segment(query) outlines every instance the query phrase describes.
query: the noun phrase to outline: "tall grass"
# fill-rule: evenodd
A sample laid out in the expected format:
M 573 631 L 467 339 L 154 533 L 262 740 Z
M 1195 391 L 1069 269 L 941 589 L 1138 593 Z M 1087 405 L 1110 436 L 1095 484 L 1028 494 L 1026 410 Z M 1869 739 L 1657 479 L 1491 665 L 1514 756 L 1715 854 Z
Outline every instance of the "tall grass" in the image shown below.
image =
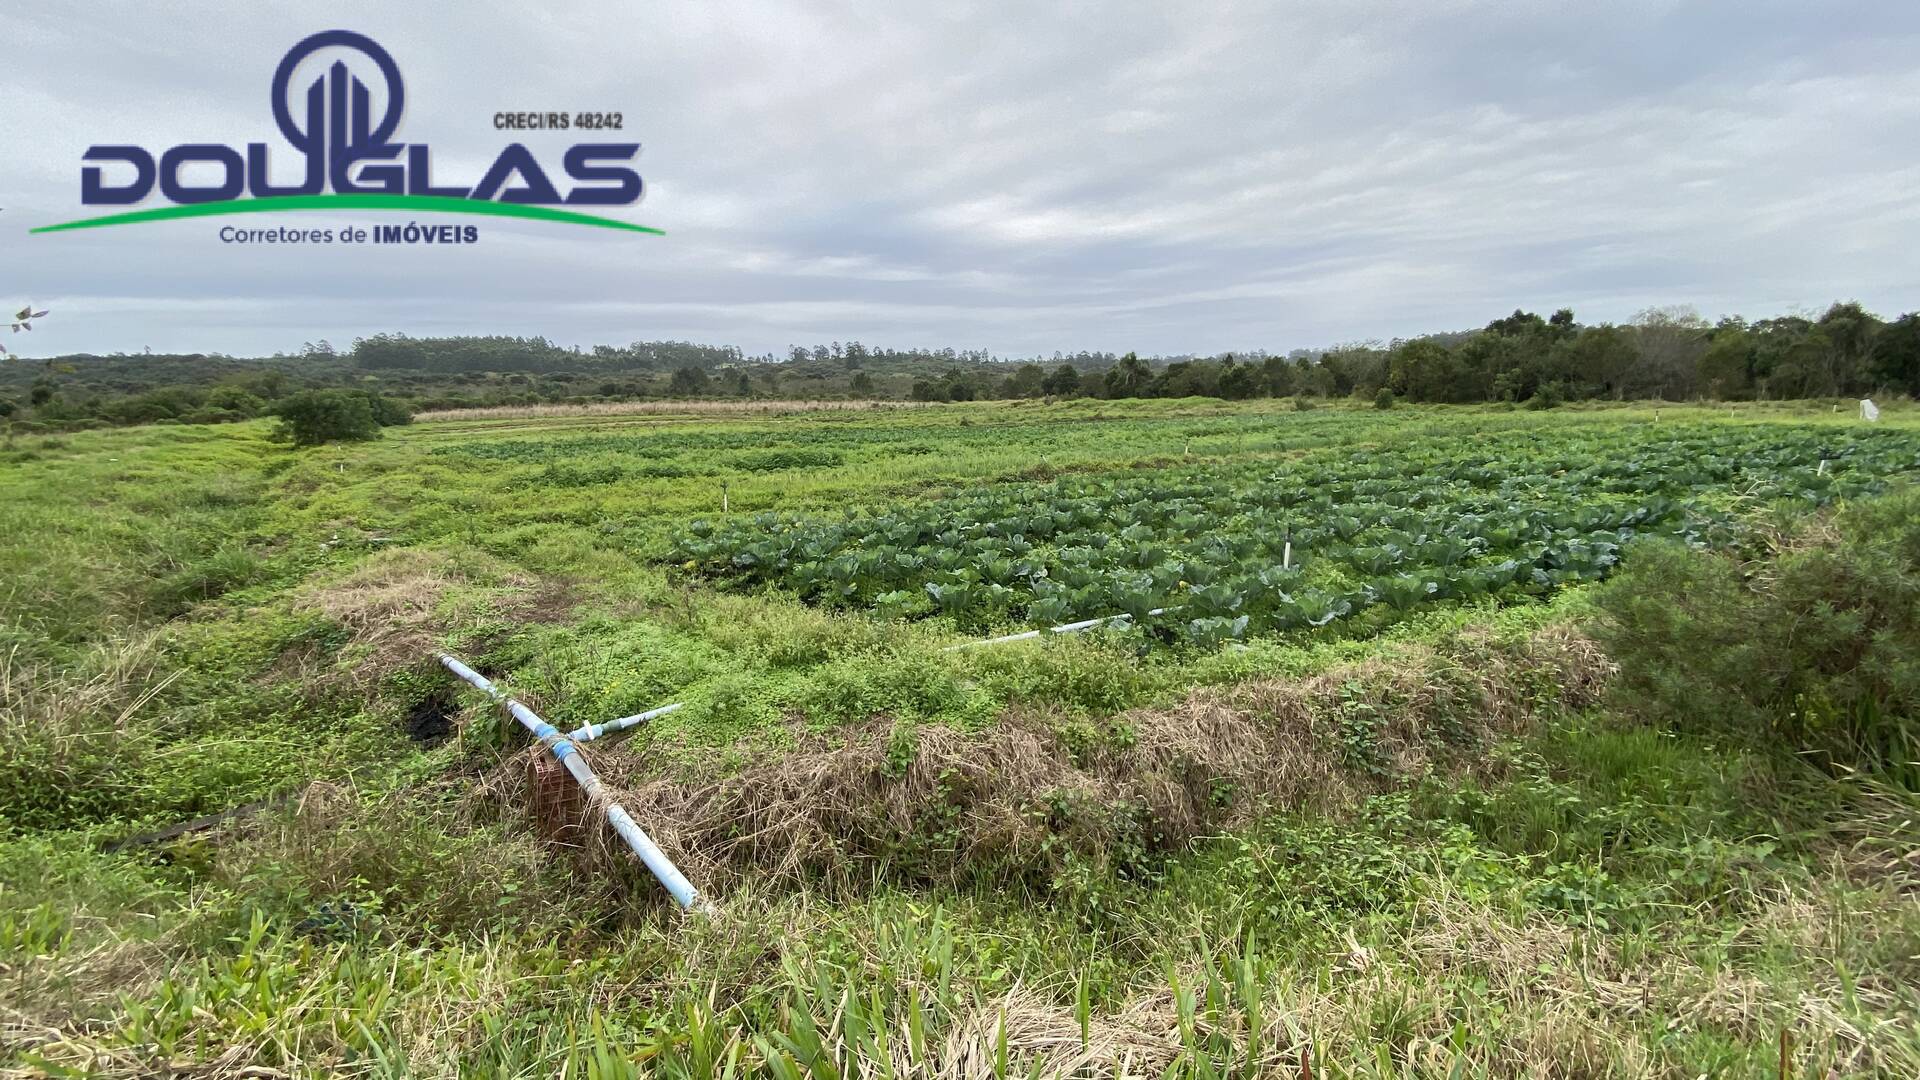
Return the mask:
M 885 872 L 738 884 L 714 921 L 682 921 L 643 877 L 606 874 L 539 840 L 516 806 L 487 796 L 519 762 L 487 708 L 452 709 L 454 737 L 432 748 L 407 741 L 408 711 L 450 702 L 426 651 L 456 647 L 558 720 L 601 719 L 690 691 L 700 704 L 640 736 L 719 770 L 872 729 L 904 757 L 928 731 L 962 742 L 1010 714 L 1053 733 L 1077 768 L 1171 730 L 1197 685 L 1242 687 L 1393 659 L 1473 628 L 1510 643 L 1584 610 L 1578 595 L 1541 607 L 1435 613 L 1395 628 L 1384 642 L 1272 640 L 1209 656 L 1140 656 L 1123 641 L 1064 642 L 942 657 L 954 631 L 822 610 L 776 595 L 720 595 L 679 582 L 647 559 L 686 517 L 719 512 L 723 479 L 733 514 L 775 507 L 821 513 L 1072 469 L 1299 466 L 1382 442 L 1721 416 L 1671 407 L 1548 414 L 1412 407 L 1302 412 L 1208 402 L 1080 402 L 903 410 L 554 416 L 425 424 L 372 445 L 297 453 L 265 444 L 263 425 L 131 429 L 21 442 L 0 465 L 0 1071 L 10 1076 L 1428 1076 L 1769 1076 L 1792 1075 L 1920 1075 L 1920 909 L 1913 796 L 1897 785 L 1820 774 L 1778 747 L 1607 710 L 1556 720 L 1557 686 L 1518 682 L 1544 727 L 1472 747 L 1474 770 L 1379 780 L 1382 797 L 1318 811 L 1248 813 L 1244 827 L 1104 863 L 1052 841 L 1049 871 L 907 885 Z M 1332 687 L 1318 756 L 1380 766 L 1394 749 L 1374 695 Z M 294 799 L 216 832 L 114 854 L 102 842 L 284 791 Z M 1184 798 L 1233 805 L 1234 780 L 1192 754 L 1159 777 Z M 1503 654 L 1492 646 L 1452 657 L 1435 693 L 1471 687 Z M 833 451 L 838 464 L 752 472 L 786 443 Z M 1023 808 L 1044 820 L 1077 796 L 1062 790 Z M 1767 424 L 1785 413 L 1744 406 L 1730 422 Z M 1152 710 L 1160 727 L 1126 722 L 1127 710 Z

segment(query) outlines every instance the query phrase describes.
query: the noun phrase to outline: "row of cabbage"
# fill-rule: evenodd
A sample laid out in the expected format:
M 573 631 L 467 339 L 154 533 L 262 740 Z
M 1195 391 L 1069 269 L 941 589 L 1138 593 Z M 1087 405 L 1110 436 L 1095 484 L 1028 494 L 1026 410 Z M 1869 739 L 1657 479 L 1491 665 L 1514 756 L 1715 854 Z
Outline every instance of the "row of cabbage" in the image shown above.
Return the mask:
M 1743 505 L 1784 502 L 1809 507 L 1882 489 L 1891 478 L 1920 469 L 1920 440 L 1906 432 L 1711 425 L 1643 425 L 1562 433 L 1506 432 L 1475 441 L 1340 450 L 1284 466 L 1074 477 L 1049 483 L 980 488 L 943 500 L 830 519 L 773 514 L 691 523 L 671 558 L 681 569 L 727 587 L 784 589 L 814 603 L 870 609 L 889 617 L 947 616 L 971 631 L 1022 624 L 1039 627 L 1124 613 L 1202 645 L 1256 633 L 1322 626 L 1379 607 L 1400 613 L 1421 604 L 1490 596 L 1540 595 L 1567 584 L 1601 580 L 1636 536 L 1663 535 L 1709 545 L 1732 537 Z

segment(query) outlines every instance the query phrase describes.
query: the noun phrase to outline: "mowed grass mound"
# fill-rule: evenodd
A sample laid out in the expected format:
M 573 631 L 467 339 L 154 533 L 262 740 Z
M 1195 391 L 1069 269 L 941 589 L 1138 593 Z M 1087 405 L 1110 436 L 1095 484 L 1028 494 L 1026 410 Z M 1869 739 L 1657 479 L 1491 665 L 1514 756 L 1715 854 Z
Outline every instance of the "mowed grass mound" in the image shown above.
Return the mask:
M 1783 1047 L 1793 1073 L 1910 1075 L 1920 1067 L 1913 797 L 1879 766 L 1908 744 L 1875 708 L 1900 681 L 1903 625 L 1859 604 L 1908 572 L 1782 523 L 1826 520 L 1798 493 L 1725 487 L 1710 508 L 1730 530 L 1697 623 L 1662 623 L 1572 581 L 1366 608 L 1318 627 L 1263 628 L 1206 643 L 1165 624 L 955 652 L 949 645 L 1032 625 L 1018 609 L 906 610 L 687 573 L 676 547 L 688 522 L 776 512 L 816 521 L 940 504 L 984 490 L 1217 472 L 1256 475 L 1477 440 L 1654 439 L 1664 423 L 1808 446 L 1811 432 L 1858 437 L 1821 407 L 1515 413 L 1484 409 L 1311 410 L 1194 401 L 843 411 L 764 417 L 595 416 L 425 422 L 368 445 L 296 453 L 267 444 L 258 425 L 134 429 L 18 441 L 0 471 L 6 589 L 0 638 L 0 1066 L 29 1075 L 665 1075 L 879 1073 L 912 1076 L 1296 1071 L 1348 1075 L 1777 1075 Z M 563 728 L 684 700 L 683 710 L 586 751 L 636 815 L 721 903 L 718 920 L 686 922 L 608 836 L 529 811 L 525 734 L 432 662 L 440 648 L 460 654 Z M 1795 609 L 1826 604 L 1820 663 L 1846 672 L 1848 617 L 1882 644 L 1858 679 L 1790 666 L 1659 668 L 1695 631 L 1730 639 L 1743 619 L 1787 627 Z M 189 818 L 265 801 L 260 812 L 154 845 L 107 846 Z M 1680 692 L 1707 678 L 1730 705 L 1693 724 Z M 1909 416 L 1890 407 L 1875 440 L 1920 438 Z M 1356 595 L 1372 578 L 1335 568 L 1321 582 Z M 1765 726 L 1801 700 L 1798 725 Z

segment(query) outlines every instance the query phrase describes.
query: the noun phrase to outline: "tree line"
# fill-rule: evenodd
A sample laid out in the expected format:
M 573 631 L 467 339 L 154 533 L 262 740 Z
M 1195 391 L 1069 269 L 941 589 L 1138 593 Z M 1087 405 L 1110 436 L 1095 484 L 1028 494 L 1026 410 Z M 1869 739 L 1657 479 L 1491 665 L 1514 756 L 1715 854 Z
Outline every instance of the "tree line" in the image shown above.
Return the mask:
M 0 364 L 0 421 L 18 430 L 58 430 L 101 425 L 226 422 L 275 413 L 281 400 L 304 391 L 333 388 L 373 392 L 419 409 L 681 398 L 966 400 L 1052 397 L 1362 398 L 1444 403 L 1515 402 L 1541 407 L 1588 399 L 1747 400 L 1897 394 L 1920 396 L 1920 314 L 1884 320 L 1853 302 L 1841 302 L 1819 315 L 1787 315 L 1750 322 L 1734 316 L 1711 323 L 1687 309 L 1652 309 L 1623 324 L 1583 325 L 1565 308 L 1546 316 L 1518 310 L 1479 329 L 1278 354 L 1252 353 L 1147 358 L 1088 351 L 1008 362 L 981 350 L 876 348 L 853 341 L 748 357 L 736 348 L 667 341 L 566 349 L 539 337 L 412 337 L 392 333 L 360 338 L 345 352 L 316 341 L 294 353 L 254 359 L 196 354 L 77 356 Z
M 1784 316 L 1752 322 L 1733 316 L 1712 324 L 1686 309 L 1650 309 L 1628 324 L 1581 326 L 1567 308 L 1546 317 L 1519 310 L 1476 331 L 1273 355 L 1250 355 L 1151 362 L 1130 353 L 1095 375 L 1066 365 L 1022 364 L 995 385 L 957 367 L 938 378 L 915 380 L 909 395 L 920 400 L 969 400 L 980 397 L 1091 396 L 1109 398 L 1210 396 L 1220 398 L 1377 396 L 1383 389 L 1398 399 L 1431 403 L 1528 402 L 1547 405 L 1589 399 L 1745 400 L 1900 394 L 1920 397 L 1920 314 L 1883 321 L 1854 302 L 1835 303 L 1820 317 Z

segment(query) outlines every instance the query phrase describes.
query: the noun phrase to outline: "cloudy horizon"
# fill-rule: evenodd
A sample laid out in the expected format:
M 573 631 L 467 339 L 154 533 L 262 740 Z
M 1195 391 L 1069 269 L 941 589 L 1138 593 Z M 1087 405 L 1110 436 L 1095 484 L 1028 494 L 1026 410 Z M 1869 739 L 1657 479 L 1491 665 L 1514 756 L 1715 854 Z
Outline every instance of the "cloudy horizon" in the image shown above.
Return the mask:
M 894 347 L 985 348 L 1005 357 L 1091 350 L 1169 354 L 1286 349 L 1475 327 L 1512 310 L 1572 308 L 1583 322 L 1623 321 L 1654 305 L 1763 318 L 1852 298 L 1887 317 L 1919 307 L 1920 182 L 1920 11 L 1867 4 L 1496 3 L 1119 6 L 701 4 L 463 4 L 456 20 L 416 6 L 196 3 L 191 19 L 150 4 L 89 2 L 10 16 L 0 115 L 0 302 L 51 307 L 48 318 L 4 343 L 18 353 L 205 351 L 254 356 L 382 332 L 542 335 L 565 346 L 681 338 L 762 353 L 841 339 Z M 663 238 L 481 218 L 473 247 L 293 249 L 222 246 L 214 218 L 30 236 L 28 228 L 82 216 L 79 157 L 89 144 L 278 141 L 266 98 L 274 65 L 305 33 L 337 27 L 365 32 L 392 52 L 407 80 L 402 142 L 431 144 L 436 178 L 475 179 L 501 145 L 517 138 L 552 163 L 581 133 L 495 131 L 496 111 L 620 110 L 648 194 L 613 216 L 664 229 Z M 275 224 L 327 227 L 403 219 L 338 213 L 273 219 Z

